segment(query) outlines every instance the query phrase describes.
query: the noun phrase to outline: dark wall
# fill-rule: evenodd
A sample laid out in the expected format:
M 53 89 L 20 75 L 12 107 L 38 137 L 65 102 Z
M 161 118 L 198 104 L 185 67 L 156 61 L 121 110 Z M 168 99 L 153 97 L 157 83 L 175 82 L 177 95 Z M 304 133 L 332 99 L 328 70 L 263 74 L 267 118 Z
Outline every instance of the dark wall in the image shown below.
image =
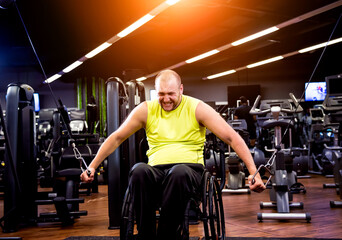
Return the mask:
M 183 77 L 184 93 L 200 99 L 206 102 L 228 102 L 227 89 L 230 86 L 259 85 L 262 99 L 281 99 L 288 98 L 291 91 L 299 100 L 303 94 L 305 82 L 309 82 L 310 77 L 312 81 L 325 81 L 325 77 L 342 73 L 342 69 L 336 66 L 339 62 L 324 55 L 320 62 L 318 62 L 321 52 L 317 52 L 307 55 L 307 59 L 292 57 L 280 61 L 255 68 L 242 70 L 230 75 L 215 79 L 210 80 L 194 79 L 188 79 L 182 75 L 182 69 L 174 69 Z M 36 91 L 41 94 L 41 108 L 47 108 L 54 107 L 54 102 L 48 87 L 43 82 L 41 74 L 23 69 L 19 71 L 14 71 L 5 75 L 0 72 L 0 79 L 1 83 L 0 90 L 0 98 L 3 104 L 6 91 L 6 87 L 9 82 L 21 82 L 31 84 Z M 53 92 L 57 99 L 61 98 L 67 107 L 76 107 L 76 77 L 75 80 L 67 80 L 71 83 L 65 83 L 63 79 L 59 79 L 51 84 Z M 146 96 L 149 100 L 149 90 L 154 88 L 154 80 L 151 79 L 144 82 L 146 90 Z M 99 73 L 93 73 L 97 74 L 101 77 Z
M 76 102 L 77 98 L 76 91 L 74 84 L 63 84 L 64 88 L 65 89 L 53 89 L 53 92 L 57 100 L 60 98 L 65 106 L 69 108 L 76 108 L 77 106 Z M 54 100 L 50 91 L 38 91 L 40 95 L 41 108 L 55 108 L 56 106 Z
M 260 93 L 262 99 L 288 99 L 291 91 L 299 100 L 304 92 L 305 82 L 309 81 L 315 63 L 310 63 L 312 67 L 309 71 L 303 71 L 304 68 L 301 62 L 295 61 L 283 61 L 285 60 L 252 69 L 248 69 L 236 72 L 236 73 L 219 78 L 210 80 L 201 80 L 183 81 L 184 87 L 184 93 L 198 98 L 206 102 L 220 101 L 224 102 L 228 102 L 227 88 L 232 86 L 237 87 L 246 88 L 246 86 L 252 86 L 247 92 L 258 92 L 259 89 L 253 89 L 253 85 L 257 85 L 260 86 Z M 319 70 L 312 76 L 312 81 L 325 81 L 325 77 L 339 73 L 328 69 L 325 71 Z M 145 82 L 147 89 L 154 88 L 153 81 Z M 235 106 L 235 102 L 232 104 Z
M 0 79 L 1 83 L 0 90 L 0 98 L 3 110 L 4 108 L 5 110 L 6 102 L 5 98 L 6 94 L 8 85 L 13 83 L 16 84 L 28 84 L 33 88 L 35 92 L 39 93 L 40 99 L 41 108 L 55 108 L 56 106 L 54 101 L 53 94 L 54 95 L 57 100 L 61 98 L 64 104 L 68 107 L 76 107 L 76 89 L 74 83 L 65 83 L 61 81 L 57 81 L 50 84 L 53 93 L 52 95 L 50 90 L 47 84 L 43 84 L 43 80 L 42 75 L 38 73 L 33 71 L 27 71 L 20 73 L 16 72 L 4 74 L 0 74 Z
M 307 59 L 292 57 L 276 62 L 250 69 L 242 70 L 230 75 L 215 79 L 209 80 L 200 80 L 202 79 L 188 81 L 183 79 L 184 89 L 184 93 L 198 98 L 206 102 L 219 101 L 228 101 L 227 88 L 231 86 L 259 85 L 262 99 L 289 99 L 289 93 L 293 93 L 299 100 L 303 95 L 305 84 L 310 80 L 314 82 L 325 81 L 325 77 L 342 73 L 342 69 L 338 66 L 339 62 L 325 55 L 321 59 L 321 51 L 313 53 L 307 55 Z M 150 81 L 145 83 L 148 88 L 153 88 L 153 81 Z M 313 104 L 312 102 L 307 104 Z

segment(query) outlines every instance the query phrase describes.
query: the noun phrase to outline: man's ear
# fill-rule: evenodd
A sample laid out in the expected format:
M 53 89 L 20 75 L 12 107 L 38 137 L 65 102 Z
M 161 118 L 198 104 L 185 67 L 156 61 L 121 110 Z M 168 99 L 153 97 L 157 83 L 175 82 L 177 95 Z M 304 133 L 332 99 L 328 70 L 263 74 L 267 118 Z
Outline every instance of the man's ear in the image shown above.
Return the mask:
M 183 94 L 183 84 L 181 84 L 180 87 L 180 93 Z

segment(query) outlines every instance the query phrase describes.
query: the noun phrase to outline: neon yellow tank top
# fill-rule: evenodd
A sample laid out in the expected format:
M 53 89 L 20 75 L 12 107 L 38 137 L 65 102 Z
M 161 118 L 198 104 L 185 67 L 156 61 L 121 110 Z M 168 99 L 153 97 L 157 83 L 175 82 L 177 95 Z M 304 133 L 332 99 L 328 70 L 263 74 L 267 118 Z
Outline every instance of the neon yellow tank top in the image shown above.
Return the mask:
M 147 153 L 149 160 L 148 164 L 153 166 L 156 165 L 182 163 L 199 163 L 204 165 L 203 156 L 206 128 L 200 125 L 196 120 L 195 111 L 200 100 L 187 96 L 183 95 L 180 105 L 175 109 L 169 112 L 163 110 L 157 100 L 147 102 L 148 108 L 148 114 L 146 128 L 146 133 L 149 146 Z

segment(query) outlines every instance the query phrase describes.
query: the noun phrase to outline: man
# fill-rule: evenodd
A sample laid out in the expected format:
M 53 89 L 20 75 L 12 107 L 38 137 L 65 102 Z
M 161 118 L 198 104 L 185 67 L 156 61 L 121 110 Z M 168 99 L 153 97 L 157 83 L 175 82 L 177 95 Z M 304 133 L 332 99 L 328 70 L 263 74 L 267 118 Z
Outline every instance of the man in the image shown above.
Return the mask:
M 234 115 L 234 119 L 245 119 L 247 124 L 247 130 L 249 134 L 249 136 L 250 144 L 249 142 L 250 147 L 254 147 L 255 146 L 256 136 L 255 115 L 253 115 L 249 114 L 251 108 L 248 104 L 247 98 L 245 96 L 241 96 L 240 98 L 241 104 L 235 111 Z
M 256 168 L 248 148 L 240 136 L 208 105 L 197 99 L 183 95 L 183 87 L 180 76 L 172 70 L 165 70 L 156 75 L 155 86 L 159 100 L 143 102 L 135 108 L 121 126 L 105 140 L 89 167 L 91 171 L 90 178 L 83 172 L 81 176 L 82 181 L 89 182 L 93 180 L 95 170 L 103 160 L 117 148 L 122 142 L 139 129 L 145 128 L 149 147 L 147 154 L 149 158 L 148 164 L 140 163 L 134 165 L 130 173 L 129 187 L 132 194 L 138 224 L 138 239 L 153 240 L 157 239 L 164 240 L 175 240 L 177 229 L 183 218 L 184 210 L 190 195 L 200 187 L 203 170 L 203 150 L 205 139 L 205 133 L 206 127 L 226 143 L 231 145 L 244 162 L 252 175 L 256 172 Z M 262 192 L 265 188 L 259 174 L 251 184 L 250 188 L 257 192 Z M 156 231 L 155 212 L 157 203 L 160 203 L 160 217 L 158 223 L 158 231 Z M 251 183 L 252 176 L 248 179 Z

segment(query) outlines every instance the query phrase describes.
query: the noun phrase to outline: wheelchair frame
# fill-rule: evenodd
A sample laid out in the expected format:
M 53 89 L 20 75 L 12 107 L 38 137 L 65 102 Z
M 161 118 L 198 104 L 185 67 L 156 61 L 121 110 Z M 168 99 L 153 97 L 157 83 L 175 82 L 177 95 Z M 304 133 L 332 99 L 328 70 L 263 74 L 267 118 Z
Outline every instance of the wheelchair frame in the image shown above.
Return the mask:
M 194 197 L 190 198 L 189 202 L 187 203 L 187 207 L 184 214 L 184 218 L 182 226 L 180 226 L 178 234 L 181 238 L 179 239 L 185 240 L 189 239 L 189 214 L 191 202 L 195 203 L 197 213 L 204 226 L 204 234 L 206 240 L 215 239 L 225 239 L 225 222 L 222 198 L 220 186 L 215 176 L 211 175 L 209 171 L 205 169 L 202 179 L 202 183 L 203 189 L 200 198 L 202 199 L 199 201 Z M 122 214 L 120 232 L 120 239 L 130 240 L 134 239 L 135 234 L 134 231 L 135 217 L 131 193 L 130 193 L 128 188 L 124 198 L 122 209 Z

